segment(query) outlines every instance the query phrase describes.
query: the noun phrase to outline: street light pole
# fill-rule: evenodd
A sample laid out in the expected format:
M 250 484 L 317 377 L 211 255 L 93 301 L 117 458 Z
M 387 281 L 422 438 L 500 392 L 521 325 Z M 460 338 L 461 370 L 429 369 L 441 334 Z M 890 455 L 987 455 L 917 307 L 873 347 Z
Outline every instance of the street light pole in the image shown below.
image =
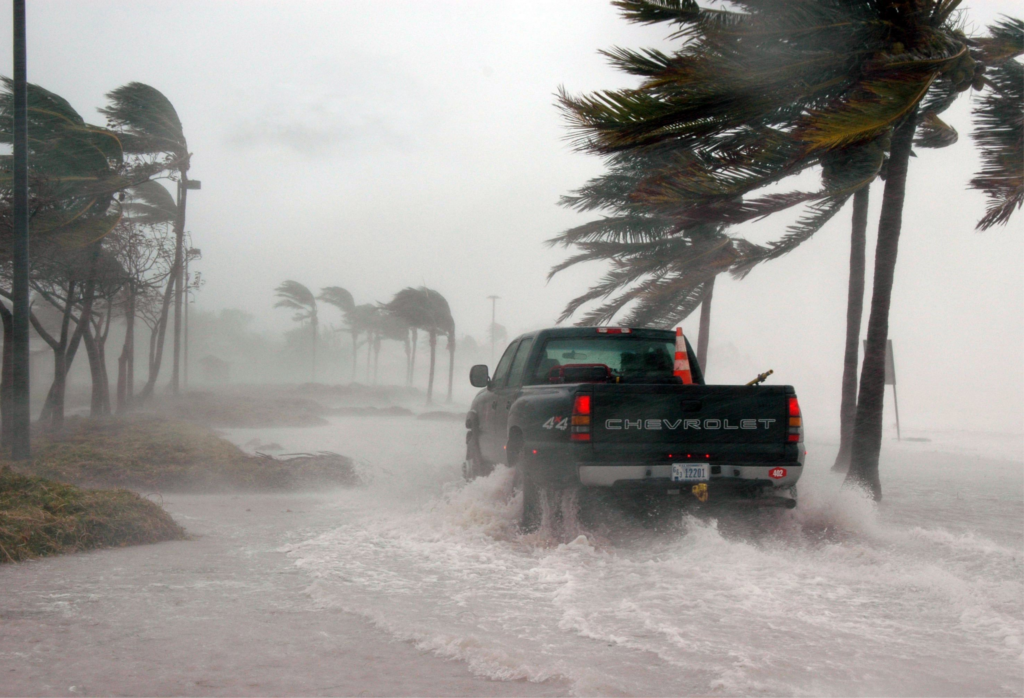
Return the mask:
M 492 295 L 487 297 L 492 300 L 492 320 L 490 328 L 491 342 L 491 360 L 493 364 L 495 353 L 495 336 L 496 314 L 496 301 L 501 297 L 496 295 Z
M 13 362 L 11 413 L 11 453 L 14 460 L 30 459 L 29 312 L 29 244 L 27 150 L 27 88 L 25 0 L 13 0 L 14 133 L 13 138 L 14 178 L 13 207 L 13 272 L 12 285 L 13 307 L 12 330 L 12 352 Z
M 201 189 L 201 182 L 197 180 L 189 180 L 186 173 L 182 171 L 180 180 L 178 184 L 178 215 L 175 228 L 176 241 L 174 262 L 175 282 L 173 349 L 173 360 L 171 384 L 172 392 L 176 397 L 179 393 L 179 376 L 181 352 L 182 310 L 185 277 L 184 272 L 184 233 L 187 198 L 187 191 Z

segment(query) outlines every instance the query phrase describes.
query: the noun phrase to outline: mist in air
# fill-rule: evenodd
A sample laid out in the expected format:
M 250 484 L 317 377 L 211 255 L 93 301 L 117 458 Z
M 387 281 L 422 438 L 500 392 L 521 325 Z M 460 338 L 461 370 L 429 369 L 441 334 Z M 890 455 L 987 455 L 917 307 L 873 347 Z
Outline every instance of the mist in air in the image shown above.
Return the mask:
M 840 449 L 853 199 L 792 251 L 742 265 L 801 225 L 806 207 L 685 234 L 722 268 L 673 267 L 690 295 L 646 316 L 642 293 L 601 324 L 683 328 L 710 386 L 741 385 L 770 370 L 765 386 L 794 386 L 805 459 L 795 509 L 703 504 L 684 492 L 655 504 L 595 497 L 584 487 L 542 493 L 537 530 L 525 528 L 523 475 L 500 461 L 470 480 L 478 404 L 469 369 L 484 363 L 492 377 L 507 345 L 524 333 L 581 322 L 627 287 L 601 293 L 566 317 L 567 305 L 629 265 L 620 251 L 549 274 L 598 238 L 552 245 L 555 237 L 622 212 L 570 204 L 564 198 L 615 169 L 616 155 L 582 143 L 559 91 L 573 98 L 640 85 L 599 49 L 678 49 L 671 24 L 628 22 L 612 3 L 204 3 L 28 2 L 28 81 L 64 99 L 86 122 L 125 135 L 110 92 L 134 82 L 155 88 L 174 106 L 188 156 L 124 153 L 124 167 L 151 167 L 151 182 L 106 195 L 116 209 L 93 263 L 87 249 L 35 241 L 30 379 L 34 461 L 8 463 L 10 473 L 96 492 L 125 487 L 170 517 L 110 525 L 146 528 L 151 537 L 92 542 L 50 503 L 29 514 L 0 498 L 0 541 L 21 540 L 0 566 L 0 695 L 352 695 L 1023 695 L 1024 686 L 1024 238 L 1019 210 L 1006 223 L 977 230 L 991 200 L 970 183 L 985 163 L 973 134 L 981 89 L 964 89 L 940 119 L 959 134 L 942 148 L 913 144 L 887 324 L 892 353 L 881 413 L 880 502 L 834 471 Z M 854 371 L 864 364 L 885 185 L 893 155 L 879 152 L 866 211 L 864 302 Z M 1008 0 L 963 3 L 962 30 L 974 36 L 1020 8 Z M 817 190 L 823 183 L 820 163 L 756 194 Z M 184 290 L 176 327 L 175 242 L 180 231 Z M 22 522 L 45 519 L 47 542 Z M 0 75 L 12 75 L 11 50 L 0 55 Z M 0 36 L 12 36 L 10 12 L 1 14 Z M 92 323 L 74 350 L 77 322 Z M 66 385 L 56 378 L 69 351 Z

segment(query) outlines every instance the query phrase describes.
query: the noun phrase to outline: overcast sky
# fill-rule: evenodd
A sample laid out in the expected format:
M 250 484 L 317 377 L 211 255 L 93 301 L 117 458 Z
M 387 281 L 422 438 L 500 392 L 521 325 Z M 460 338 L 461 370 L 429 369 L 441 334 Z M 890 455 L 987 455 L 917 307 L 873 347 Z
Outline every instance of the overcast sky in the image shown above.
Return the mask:
M 405 285 L 429 285 L 449 298 L 460 331 L 483 338 L 490 316 L 489 294 L 499 294 L 498 319 L 514 333 L 553 323 L 565 302 L 605 271 L 599 266 L 573 270 L 545 283 L 546 271 L 566 253 L 545 247 L 544 240 L 585 219 L 557 207 L 557 198 L 602 171 L 599 160 L 573 152 L 552 95 L 561 84 L 575 92 L 631 85 L 596 53 L 600 47 L 665 45 L 666 28 L 629 26 L 604 1 L 486 3 L 474 2 L 125 2 L 30 0 L 28 10 L 28 79 L 64 96 L 87 119 L 99 123 L 105 92 L 135 79 L 164 91 L 178 109 L 193 156 L 191 176 L 203 181 L 203 189 L 189 198 L 188 227 L 204 255 L 199 267 L 208 281 L 197 302 L 202 309 L 239 308 L 256 315 L 260 326 L 277 332 L 290 326 L 289 313 L 272 309 L 274 286 L 290 277 L 312 288 L 340 284 L 360 302 L 384 301 Z M 1024 248 L 1020 213 L 1009 226 L 978 234 L 973 227 L 986 205 L 981 193 L 965 189 L 977 162 L 970 137 L 969 104 L 963 99 L 944 117 L 962 133 L 959 144 L 941 151 L 921 151 L 911 166 L 890 325 L 896 351 L 901 416 L 909 427 L 1024 431 Z M 725 278 L 716 286 L 709 378 L 717 382 L 746 380 L 769 367 L 804 395 L 805 411 L 834 428 L 841 372 L 849 243 L 848 209 L 797 252 L 759 268 L 742 283 Z M 1016 1 L 965 2 L 976 29 L 1003 12 L 1021 11 Z M 746 225 L 741 232 L 759 242 L 782 234 L 785 220 Z M 869 246 L 873 241 L 882 189 L 873 187 Z M 11 75 L 9 43 L 0 60 L 0 73 Z M 3 13 L 0 35 L 10 37 L 10 13 Z M 696 338 L 696 316 L 683 326 Z

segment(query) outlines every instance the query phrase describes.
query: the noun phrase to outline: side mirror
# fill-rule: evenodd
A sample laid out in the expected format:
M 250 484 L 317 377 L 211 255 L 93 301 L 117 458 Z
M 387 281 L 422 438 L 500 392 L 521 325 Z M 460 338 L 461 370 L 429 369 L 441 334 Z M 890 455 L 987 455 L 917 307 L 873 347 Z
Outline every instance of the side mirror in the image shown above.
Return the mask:
M 487 365 L 473 365 L 470 371 L 470 382 L 473 387 L 482 388 L 488 387 L 490 378 Z

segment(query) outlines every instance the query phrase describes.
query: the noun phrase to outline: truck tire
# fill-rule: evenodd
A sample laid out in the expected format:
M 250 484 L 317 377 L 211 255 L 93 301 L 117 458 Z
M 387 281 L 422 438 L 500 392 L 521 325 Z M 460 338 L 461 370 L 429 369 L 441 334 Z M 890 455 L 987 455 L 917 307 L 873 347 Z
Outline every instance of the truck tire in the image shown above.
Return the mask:
M 467 432 L 466 443 L 466 455 L 463 467 L 463 475 L 465 480 L 471 481 L 479 477 L 488 475 L 492 470 L 489 464 L 483 459 L 477 438 L 474 433 L 472 431 Z
M 539 487 L 527 470 L 523 462 L 523 452 L 522 437 L 517 433 L 513 433 L 510 437 L 507 447 L 507 456 L 510 467 L 515 469 L 514 485 L 522 492 L 523 507 L 520 522 L 520 529 L 527 533 L 534 531 L 540 526 L 542 517 L 542 507 Z

